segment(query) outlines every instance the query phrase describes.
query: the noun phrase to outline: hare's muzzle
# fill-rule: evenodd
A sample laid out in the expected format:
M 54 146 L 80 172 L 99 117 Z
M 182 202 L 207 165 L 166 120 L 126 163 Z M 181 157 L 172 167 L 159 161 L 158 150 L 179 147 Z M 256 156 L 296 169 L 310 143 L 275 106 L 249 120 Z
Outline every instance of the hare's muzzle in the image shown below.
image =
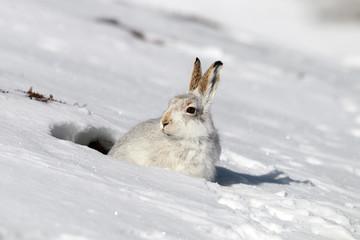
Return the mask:
M 163 129 L 169 124 L 171 120 L 170 118 L 171 116 L 171 112 L 169 111 L 165 113 L 161 119 L 161 126 Z

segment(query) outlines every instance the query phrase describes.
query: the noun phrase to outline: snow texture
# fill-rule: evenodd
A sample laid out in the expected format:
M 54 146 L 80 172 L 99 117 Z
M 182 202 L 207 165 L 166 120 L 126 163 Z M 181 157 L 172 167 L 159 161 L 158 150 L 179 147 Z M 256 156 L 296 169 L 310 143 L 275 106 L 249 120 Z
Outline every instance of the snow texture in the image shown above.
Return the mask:
M 0 240 L 22 239 L 81 240 L 104 239 L 323 239 L 360 239 L 360 85 L 358 73 L 344 70 L 341 66 L 305 56 L 300 47 L 295 53 L 263 39 L 259 41 L 247 30 L 227 28 L 226 11 L 214 18 L 188 10 L 191 5 L 178 11 L 149 3 L 100 0 L 57 1 L 53 0 L 3 0 L 0 9 L 0 177 Z M 204 67 L 219 59 L 224 63 L 222 79 L 212 107 L 213 118 L 220 135 L 223 149 L 215 182 L 187 176 L 167 169 L 141 166 L 109 157 L 87 146 L 100 144 L 105 152 L 131 127 L 142 121 L 161 116 L 172 96 L 186 93 L 195 56 L 199 57 Z M 32 99 L 25 92 L 32 86 L 35 91 L 63 102 L 50 101 L 46 103 Z M 220 6 L 206 3 L 210 13 Z

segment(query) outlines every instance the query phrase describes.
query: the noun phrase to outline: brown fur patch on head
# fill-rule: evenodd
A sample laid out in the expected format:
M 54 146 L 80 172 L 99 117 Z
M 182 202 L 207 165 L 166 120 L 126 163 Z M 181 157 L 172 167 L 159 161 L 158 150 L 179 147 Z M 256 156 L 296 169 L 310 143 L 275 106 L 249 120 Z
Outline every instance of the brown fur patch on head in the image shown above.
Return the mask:
M 163 115 L 163 116 L 161 120 L 162 123 L 170 123 L 171 119 L 171 112 L 169 111 L 167 112 Z
M 194 103 L 192 102 L 194 101 L 188 101 L 186 104 L 186 106 L 188 106 Z
M 195 90 L 198 86 L 202 76 L 201 64 L 199 59 L 197 57 L 192 70 L 190 83 L 189 90 L 191 91 Z
M 178 108 L 178 110 L 184 110 L 184 112 L 187 108 L 189 106 L 194 104 L 194 101 L 192 100 L 186 100 L 188 101 L 184 101 Z

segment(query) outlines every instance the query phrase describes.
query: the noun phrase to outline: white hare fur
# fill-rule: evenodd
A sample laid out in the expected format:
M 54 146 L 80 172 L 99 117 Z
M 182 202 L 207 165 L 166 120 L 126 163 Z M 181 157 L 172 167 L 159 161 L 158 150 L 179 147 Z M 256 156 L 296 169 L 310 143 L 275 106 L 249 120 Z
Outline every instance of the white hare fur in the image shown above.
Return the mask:
M 220 76 L 222 68 L 222 63 L 218 61 L 211 65 L 209 69 L 202 76 L 201 69 L 201 63 L 197 57 L 192 71 L 189 89 L 186 95 L 175 96 L 169 103 L 168 109 L 161 118 L 146 121 L 136 126 L 127 133 L 113 146 L 108 155 L 144 166 L 154 166 L 168 168 L 191 176 L 203 178 L 209 181 L 213 181 L 215 176 L 215 162 L 219 160 L 221 149 L 219 137 L 215 128 L 209 111 L 210 105 L 220 81 Z

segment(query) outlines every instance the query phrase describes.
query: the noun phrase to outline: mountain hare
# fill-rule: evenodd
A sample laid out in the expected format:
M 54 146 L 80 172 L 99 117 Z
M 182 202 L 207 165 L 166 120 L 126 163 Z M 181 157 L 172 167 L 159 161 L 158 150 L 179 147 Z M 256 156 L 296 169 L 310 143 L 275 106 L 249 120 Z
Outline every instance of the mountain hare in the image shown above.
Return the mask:
M 218 61 L 212 64 L 208 70 L 202 76 L 200 60 L 197 57 L 192 70 L 189 89 L 187 94 L 176 96 L 170 100 L 168 108 L 161 118 L 146 121 L 136 126 L 127 133 L 118 141 L 115 144 L 108 154 L 112 157 L 128 161 L 144 166 L 154 166 L 168 168 L 191 176 L 203 178 L 209 181 L 214 180 L 215 174 L 215 163 L 219 158 L 221 152 L 221 148 L 218 135 L 213 123 L 210 112 L 210 105 L 220 82 L 220 76 L 222 68 L 222 62 Z

